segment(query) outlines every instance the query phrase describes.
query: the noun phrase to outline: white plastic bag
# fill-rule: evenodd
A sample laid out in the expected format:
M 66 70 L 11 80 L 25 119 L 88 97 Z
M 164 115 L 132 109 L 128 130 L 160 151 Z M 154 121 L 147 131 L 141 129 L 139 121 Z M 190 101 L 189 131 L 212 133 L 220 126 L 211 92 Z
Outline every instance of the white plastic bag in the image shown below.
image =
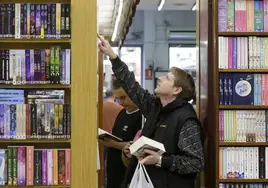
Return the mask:
M 129 188 L 154 188 L 154 187 L 148 174 L 144 165 L 139 163 L 138 163 L 132 179 L 130 184 Z

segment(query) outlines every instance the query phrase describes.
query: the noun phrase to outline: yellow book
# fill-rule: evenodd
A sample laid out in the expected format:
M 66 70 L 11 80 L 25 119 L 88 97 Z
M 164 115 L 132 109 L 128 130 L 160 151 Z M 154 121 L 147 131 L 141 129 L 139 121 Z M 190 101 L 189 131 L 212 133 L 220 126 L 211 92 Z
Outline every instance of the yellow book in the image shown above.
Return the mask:
M 62 4 L 58 3 L 56 5 L 56 37 L 59 38 L 61 33 L 61 5 Z
M 57 149 L 53 149 L 53 174 L 54 178 L 53 176 L 54 184 L 54 185 L 58 185 L 58 151 Z

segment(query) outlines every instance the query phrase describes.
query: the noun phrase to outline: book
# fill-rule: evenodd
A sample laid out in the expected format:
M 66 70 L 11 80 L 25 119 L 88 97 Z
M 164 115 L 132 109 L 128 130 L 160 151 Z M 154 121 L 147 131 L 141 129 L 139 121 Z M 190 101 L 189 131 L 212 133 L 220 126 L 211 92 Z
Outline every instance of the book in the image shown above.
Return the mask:
M 219 142 L 223 143 L 224 142 L 232 142 L 236 143 L 243 142 L 241 143 L 249 142 L 253 143 L 258 142 L 268 142 L 268 136 L 266 132 L 268 125 L 268 110 L 219 110 Z
M 2 19 L 1 25 L 0 38 L 6 38 L 27 39 L 31 38 L 42 39 L 50 39 L 54 38 L 58 39 L 63 38 L 70 38 L 71 34 L 70 27 L 71 29 L 70 13 L 71 5 L 64 3 L 33 4 L 27 3 L 10 3 L 6 4 L 0 4 L 1 21 Z M 7 15 L 6 17 L 3 15 Z
M 34 146 L 7 146 L 7 151 L 4 149 L 0 149 L 1 174 L 0 181 L 0 185 L 19 186 L 26 186 L 41 185 L 45 186 L 54 185 L 70 185 L 71 181 L 71 169 L 70 165 L 71 161 L 71 153 L 70 149 L 35 149 Z M 7 155 L 5 155 L 6 151 Z
M 117 141 L 122 141 L 122 139 L 113 135 L 110 133 L 102 129 L 98 128 L 98 138 L 101 139 L 108 138 L 113 139 Z
M 12 49 L 0 50 L 0 61 L 2 62 L 3 66 L 0 67 L 0 84 L 18 85 L 37 84 L 58 84 L 67 85 L 71 83 L 70 73 L 71 63 L 71 50 L 62 48 L 59 46 L 51 46 L 50 48 L 44 49 Z M 10 71 L 12 70 L 16 70 L 11 75 Z
M 144 153 L 144 149 L 147 149 L 152 150 L 156 152 L 160 155 L 161 155 L 166 152 L 165 149 L 164 145 L 161 143 L 151 139 L 144 136 L 142 136 L 137 140 L 129 147 L 130 151 L 131 154 L 136 156 L 138 157 L 147 155 Z

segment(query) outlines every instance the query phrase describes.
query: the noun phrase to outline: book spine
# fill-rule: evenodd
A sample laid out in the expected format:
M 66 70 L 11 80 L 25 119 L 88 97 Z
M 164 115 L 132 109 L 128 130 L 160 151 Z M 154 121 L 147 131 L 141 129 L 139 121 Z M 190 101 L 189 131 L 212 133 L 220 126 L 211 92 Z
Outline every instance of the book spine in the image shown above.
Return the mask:
M 58 185 L 58 150 L 56 149 L 51 150 L 53 151 L 53 178 L 54 182 L 53 180 L 54 183 L 52 184 L 57 185 Z
M 25 151 L 25 147 L 18 147 L 18 159 L 17 157 L 18 165 L 18 185 L 26 185 L 25 179 L 26 181 L 25 172 L 26 174 L 25 167 L 26 164 L 25 163 L 26 158 Z
M 65 163 L 65 150 L 58 150 L 58 181 L 59 185 L 65 185 L 66 183 L 66 179 L 65 174 L 66 176 L 65 172 L 66 170 Z
M 35 26 L 36 28 L 35 17 L 35 4 L 31 4 L 30 7 L 30 36 L 31 38 L 35 38 L 36 33 L 36 29 Z
M 71 184 L 71 151 L 70 149 L 66 149 L 65 152 L 65 167 L 66 183 L 64 184 L 69 185 Z
M 53 154 L 52 150 L 53 151 L 52 149 L 48 149 L 47 152 L 47 185 L 53 185 L 53 170 L 54 172 L 53 167 L 54 169 L 53 162 Z
M 7 148 L 7 152 L 8 168 L 7 173 L 8 185 L 13 185 L 13 167 L 14 163 L 13 165 L 12 155 L 13 151 L 12 153 L 12 148 L 10 147 Z
M 71 36 L 71 21 L 70 17 L 71 13 L 70 14 L 71 10 L 70 8 L 71 8 L 70 4 L 66 4 L 65 7 L 65 33 L 67 38 L 70 38 Z
M 42 182 L 41 181 L 42 175 L 41 177 L 42 172 L 42 168 L 41 170 L 42 164 L 42 151 L 40 150 L 34 150 L 34 185 L 41 185 Z
M 65 19 L 66 21 L 65 17 L 66 19 L 65 11 L 66 7 L 64 6 L 67 4 L 61 4 L 61 24 L 60 29 L 61 29 L 60 33 L 61 37 L 66 37 L 65 28 Z
M 41 38 L 41 6 L 40 4 L 36 4 L 35 7 L 35 37 L 37 38 Z
M 18 185 L 17 177 L 18 171 L 18 162 L 17 158 L 18 152 L 18 148 L 16 147 L 12 147 L 12 158 L 13 164 L 12 168 L 13 166 L 12 173 L 13 181 L 13 185 Z
M 42 185 L 47 185 L 47 150 L 42 150 Z
M 34 171 L 34 147 L 32 146 L 27 146 L 26 155 L 27 156 L 26 159 L 27 163 L 26 168 L 26 185 L 33 185 Z
M 56 38 L 60 38 L 61 36 L 61 5 L 62 4 L 58 3 L 56 5 L 56 22 L 55 20 L 56 24 Z

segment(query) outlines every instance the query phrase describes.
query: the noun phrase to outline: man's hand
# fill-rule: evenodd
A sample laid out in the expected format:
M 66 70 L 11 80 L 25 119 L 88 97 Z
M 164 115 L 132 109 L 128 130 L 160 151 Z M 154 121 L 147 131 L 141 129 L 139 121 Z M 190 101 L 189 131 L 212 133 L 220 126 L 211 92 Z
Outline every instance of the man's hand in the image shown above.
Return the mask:
M 108 147 L 111 147 L 116 149 L 123 150 L 123 148 L 129 143 L 127 142 L 118 142 L 113 139 L 105 138 L 105 139 L 100 141 L 100 143 L 102 143 L 104 145 Z
M 149 154 L 144 158 L 141 157 L 137 159 L 139 160 L 141 164 L 148 165 L 155 165 L 159 162 L 160 158 L 160 155 L 157 153 L 151 150 L 146 149 L 143 151 L 147 154 Z
M 124 147 L 123 152 L 128 159 L 129 157 L 130 159 L 131 155 L 129 148 L 133 143 L 133 141 L 131 141 Z
M 103 36 L 100 36 L 99 34 L 97 35 L 100 41 L 98 44 L 98 46 L 101 52 L 105 55 L 109 56 L 110 59 L 114 59 L 118 56 L 115 53 L 107 40 L 105 40 Z

